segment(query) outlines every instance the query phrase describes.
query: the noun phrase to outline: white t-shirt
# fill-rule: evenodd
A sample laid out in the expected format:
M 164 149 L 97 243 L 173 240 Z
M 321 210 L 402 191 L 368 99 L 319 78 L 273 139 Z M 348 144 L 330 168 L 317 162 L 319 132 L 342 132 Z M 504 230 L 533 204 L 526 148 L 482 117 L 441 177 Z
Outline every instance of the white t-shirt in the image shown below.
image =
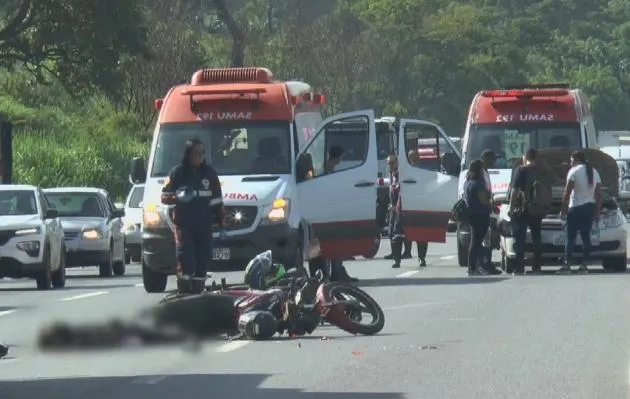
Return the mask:
M 488 190 L 488 192 L 492 194 L 491 182 L 490 177 L 488 173 L 484 168 L 483 170 L 482 168 L 484 177 L 486 189 Z
M 581 164 L 571 168 L 567 175 L 567 181 L 574 181 L 574 187 L 570 196 L 569 206 L 570 208 L 586 204 L 595 202 L 595 188 L 597 184 L 602 182 L 599 174 L 597 170 L 593 168 L 593 185 L 588 185 L 587 169 L 586 165 Z

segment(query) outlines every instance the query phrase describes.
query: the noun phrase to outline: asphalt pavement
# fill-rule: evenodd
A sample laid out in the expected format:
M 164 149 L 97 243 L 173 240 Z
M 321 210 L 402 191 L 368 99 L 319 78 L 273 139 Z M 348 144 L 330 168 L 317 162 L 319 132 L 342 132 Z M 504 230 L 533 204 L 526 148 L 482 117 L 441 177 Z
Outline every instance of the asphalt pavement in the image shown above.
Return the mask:
M 555 276 L 551 273 L 541 276 L 493 276 L 468 278 L 456 262 L 454 236 L 445 244 L 430 244 L 427 268 L 419 269 L 415 260 L 404 260 L 401 269 L 391 269 L 391 262 L 381 259 L 390 247 L 385 240 L 377 259 L 345 262 L 350 273 L 360 278 L 362 286 L 383 306 L 387 323 L 381 334 L 372 337 L 352 336 L 327 325 L 317 330 L 310 337 L 260 342 L 212 340 L 195 352 L 183 347 L 62 354 L 39 354 L 33 344 L 39 325 L 55 320 L 86 322 L 116 317 L 129 318 L 160 300 L 164 295 L 144 293 L 138 265 L 129 266 L 126 277 L 98 279 L 96 268 L 71 269 L 66 289 L 43 292 L 35 290 L 33 280 L 0 280 L 0 341 L 10 345 L 10 356 L 0 360 L 0 399 L 110 399 L 158 399 L 192 397 L 211 398 L 336 399 L 461 399 L 501 399 L 534 398 L 607 399 L 628 398 L 630 351 L 630 273 L 610 274 L 595 269 L 590 275 Z M 240 280 L 241 272 L 215 273 L 215 279 Z

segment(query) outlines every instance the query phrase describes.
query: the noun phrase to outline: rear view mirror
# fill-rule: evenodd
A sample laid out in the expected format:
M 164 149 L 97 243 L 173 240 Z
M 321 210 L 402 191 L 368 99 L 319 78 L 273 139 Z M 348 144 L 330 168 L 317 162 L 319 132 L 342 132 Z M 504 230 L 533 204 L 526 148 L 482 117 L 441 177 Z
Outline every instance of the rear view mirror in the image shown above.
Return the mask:
M 45 216 L 44 214 L 45 219 L 54 219 L 58 217 L 58 211 L 55 209 L 48 209 L 46 212 Z
M 131 169 L 130 173 L 129 178 L 131 184 L 138 184 L 146 182 L 146 177 L 147 171 L 146 171 L 144 159 L 141 157 L 137 157 L 132 159 L 131 164 Z
M 309 173 L 313 174 L 312 173 L 313 168 L 311 155 L 303 152 L 298 158 L 296 162 L 296 175 L 297 183 L 309 179 Z
M 451 152 L 443 153 L 442 160 L 442 165 L 443 171 L 447 174 L 451 176 L 458 176 L 460 172 L 460 163 L 461 161 L 457 154 Z

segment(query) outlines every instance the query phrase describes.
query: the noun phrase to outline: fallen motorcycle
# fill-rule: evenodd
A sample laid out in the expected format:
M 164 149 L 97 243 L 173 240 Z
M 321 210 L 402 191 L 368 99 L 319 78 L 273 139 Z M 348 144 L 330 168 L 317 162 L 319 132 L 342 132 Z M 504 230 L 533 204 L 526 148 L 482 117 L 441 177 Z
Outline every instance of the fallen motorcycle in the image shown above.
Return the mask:
M 341 283 L 324 282 L 321 271 L 314 277 L 303 276 L 296 270 L 289 270 L 285 277 L 278 280 L 268 290 L 253 290 L 245 285 L 229 285 L 223 279 L 219 285 L 214 281 L 207 287 L 207 291 L 199 295 L 172 295 L 165 298 L 156 313 L 156 318 L 160 324 L 171 325 L 186 325 L 188 329 L 199 335 L 206 335 L 209 331 L 218 329 L 227 334 L 233 333 L 235 338 L 260 339 L 268 339 L 277 333 L 281 335 L 285 333 L 294 336 L 310 334 L 324 321 L 352 334 L 373 335 L 381 331 L 384 327 L 385 319 L 382 309 L 371 296 L 359 288 Z M 195 307 L 201 310 L 194 314 L 190 314 L 190 309 Z M 364 321 L 364 313 L 372 317 L 368 323 Z
M 385 322 L 383 311 L 373 298 L 359 288 L 339 283 L 325 282 L 321 273 L 314 277 L 304 277 L 294 270 L 290 270 L 285 277 L 275 282 L 272 288 L 265 290 L 252 290 L 247 286 L 228 286 L 223 280 L 219 286 L 214 282 L 201 294 L 177 294 L 166 296 L 157 307 L 149 309 L 131 322 L 117 320 L 89 325 L 72 326 L 65 323 L 55 323 L 44 328 L 39 334 L 39 347 L 43 350 L 57 350 L 85 348 L 108 348 L 132 345 L 153 345 L 191 342 L 226 334 L 232 339 L 242 338 L 256 340 L 269 339 L 277 333 L 298 336 L 310 334 L 324 321 L 352 334 L 372 335 L 381 331 Z M 368 323 L 363 320 L 363 312 L 373 317 Z

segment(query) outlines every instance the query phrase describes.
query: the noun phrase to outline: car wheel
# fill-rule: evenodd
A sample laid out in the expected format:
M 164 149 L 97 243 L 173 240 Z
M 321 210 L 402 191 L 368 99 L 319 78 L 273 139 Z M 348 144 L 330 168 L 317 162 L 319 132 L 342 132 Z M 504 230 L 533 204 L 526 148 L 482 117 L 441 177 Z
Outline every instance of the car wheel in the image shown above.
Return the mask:
M 167 274 L 159 273 L 152 270 L 145 265 L 144 261 L 142 261 L 142 275 L 144 288 L 147 293 L 163 293 L 166 288 L 168 276 Z
M 42 263 L 43 270 L 39 272 L 35 279 L 36 279 L 37 290 L 47 290 L 51 288 L 52 284 L 52 278 L 50 264 L 50 249 L 46 246 L 44 250 L 44 257 Z
M 625 272 L 627 269 L 627 255 L 622 257 L 618 257 L 606 258 L 602 259 L 602 267 L 606 270 L 617 272 Z
M 52 274 L 52 286 L 55 288 L 61 288 L 65 287 L 66 281 L 66 252 L 65 247 L 62 247 L 60 257 L 58 269 Z
M 113 251 L 111 246 L 110 244 L 110 249 L 107 256 L 107 260 L 103 263 L 99 265 L 99 276 L 102 277 L 111 277 L 113 273 Z

